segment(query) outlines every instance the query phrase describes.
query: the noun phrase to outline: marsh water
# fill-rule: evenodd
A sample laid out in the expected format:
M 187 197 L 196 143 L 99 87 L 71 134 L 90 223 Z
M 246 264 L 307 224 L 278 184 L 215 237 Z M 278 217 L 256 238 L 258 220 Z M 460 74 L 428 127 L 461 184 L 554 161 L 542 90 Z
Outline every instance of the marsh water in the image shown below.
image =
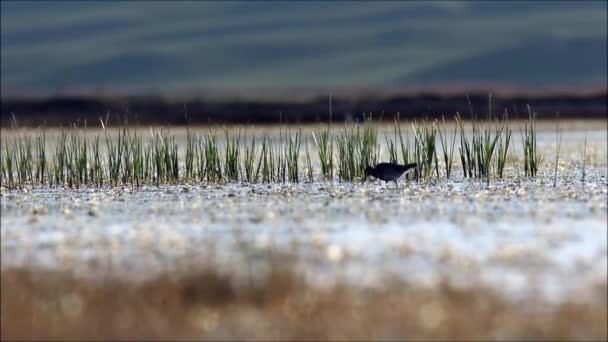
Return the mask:
M 310 282 L 319 286 L 329 286 L 338 281 L 345 281 L 357 287 L 380 286 L 392 276 L 413 284 L 433 286 L 444 278 L 459 286 L 490 286 L 511 297 L 533 294 L 554 302 L 573 292 L 581 300 L 591 300 L 589 288 L 605 283 L 607 266 L 607 188 L 606 131 L 604 127 L 586 132 L 575 127 L 565 131 L 555 188 L 553 169 L 555 131 L 539 132 L 539 144 L 545 159 L 538 177 L 525 178 L 511 166 L 504 180 L 492 179 L 488 187 L 484 180 L 464 179 L 455 159 L 456 170 L 451 178 L 419 182 L 402 180 L 398 188 L 378 181 L 358 182 L 323 181 L 277 184 L 189 184 L 135 187 L 66 189 L 36 186 L 18 190 L 2 189 L 1 245 L 3 270 L 18 266 L 68 270 L 83 276 L 104 279 L 115 277 L 139 281 L 161 272 L 184 269 L 195 263 L 208 263 L 245 281 L 251 281 L 268 270 L 272 263 L 284 264 L 305 275 Z M 582 159 L 584 135 L 588 138 L 584 181 Z M 521 148 L 516 140 L 512 149 L 517 151 Z

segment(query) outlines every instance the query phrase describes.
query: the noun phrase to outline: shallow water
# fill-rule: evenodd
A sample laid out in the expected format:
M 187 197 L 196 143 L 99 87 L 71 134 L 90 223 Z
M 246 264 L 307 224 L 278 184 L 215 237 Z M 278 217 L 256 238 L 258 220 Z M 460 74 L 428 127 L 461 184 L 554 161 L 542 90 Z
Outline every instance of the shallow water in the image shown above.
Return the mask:
M 320 286 L 330 285 L 337 280 L 345 280 L 357 286 L 379 286 L 389 274 L 416 284 L 434 285 L 443 276 L 462 286 L 490 285 L 513 297 L 533 293 L 558 302 L 563 295 L 576 291 L 582 301 L 590 287 L 605 281 L 607 265 L 607 183 L 605 166 L 588 167 L 584 191 L 581 184 L 579 168 L 570 169 L 567 176 L 561 176 L 555 189 L 549 175 L 530 180 L 492 181 L 489 187 L 482 181 L 456 179 L 431 183 L 403 182 L 398 190 L 379 182 L 357 183 L 326 182 L 291 184 L 246 184 L 173 186 L 112 189 L 79 189 L 37 188 L 2 192 L 1 244 L 3 269 L 18 266 L 41 266 L 54 269 L 67 269 L 89 277 L 124 277 L 140 281 L 161 271 L 178 270 L 194 263 L 211 263 L 244 279 L 254 278 L 269 268 L 269 261 L 291 265 Z

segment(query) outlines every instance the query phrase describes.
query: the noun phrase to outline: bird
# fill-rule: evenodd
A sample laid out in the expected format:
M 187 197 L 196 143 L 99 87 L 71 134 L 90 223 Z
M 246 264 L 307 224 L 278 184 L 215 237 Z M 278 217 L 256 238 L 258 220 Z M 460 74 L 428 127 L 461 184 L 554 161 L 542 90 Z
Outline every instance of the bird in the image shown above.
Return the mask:
M 366 179 L 370 176 L 388 182 L 393 181 L 398 186 L 397 180 L 404 174 L 416 168 L 418 164 L 413 163 L 402 165 L 394 163 L 388 163 L 385 162 L 377 164 L 375 167 L 367 166 L 365 170 L 365 175 Z

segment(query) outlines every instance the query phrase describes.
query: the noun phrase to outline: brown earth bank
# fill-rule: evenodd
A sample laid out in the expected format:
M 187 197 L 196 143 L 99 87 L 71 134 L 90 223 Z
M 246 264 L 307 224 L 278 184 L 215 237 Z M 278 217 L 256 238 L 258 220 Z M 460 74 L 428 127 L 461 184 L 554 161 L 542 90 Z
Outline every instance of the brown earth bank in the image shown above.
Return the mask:
M 382 289 L 366 290 L 340 285 L 325 289 L 308 286 L 306 281 L 286 268 L 276 266 L 258 282 L 236 282 L 234 278 L 210 268 L 200 267 L 174 274 L 164 274 L 138 284 L 112 280 L 100 281 L 80 278 L 68 272 L 22 269 L 4 269 L 1 274 L 1 340 L 239 340 L 463 340 L 607 340 L 606 284 L 600 284 L 594 289 L 596 302 L 582 302 L 573 297 L 556 304 L 543 303 L 532 296 L 520 300 L 507 299 L 488 288 L 459 288 L 444 282 L 431 288 L 410 285 L 388 277 Z
M 391 121 L 398 112 L 401 119 L 430 118 L 445 116 L 450 118 L 458 111 L 465 119 L 472 116 L 487 117 L 489 101 L 489 94 L 431 94 L 357 97 L 333 97 L 330 104 L 329 96 L 321 96 L 302 101 L 258 100 L 220 100 L 190 99 L 178 100 L 157 96 L 103 97 L 73 96 L 42 98 L 2 98 L 0 122 L 4 128 L 11 124 L 14 115 L 22 126 L 56 126 L 79 122 L 99 122 L 99 118 L 109 116 L 109 125 L 122 125 L 126 119 L 129 123 L 166 125 L 207 124 L 288 123 L 339 122 L 362 119 L 365 113 Z M 498 117 L 507 111 L 510 118 L 526 118 L 528 114 L 527 105 L 537 114 L 539 119 L 556 117 L 574 119 L 605 119 L 607 115 L 607 91 L 601 91 L 593 94 L 509 96 L 492 96 L 492 110 Z

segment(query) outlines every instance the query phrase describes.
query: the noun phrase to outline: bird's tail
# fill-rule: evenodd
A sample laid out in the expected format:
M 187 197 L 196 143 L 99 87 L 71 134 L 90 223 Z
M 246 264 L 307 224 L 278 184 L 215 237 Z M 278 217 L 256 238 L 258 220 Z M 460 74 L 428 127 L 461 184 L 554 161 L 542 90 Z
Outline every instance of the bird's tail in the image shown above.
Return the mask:
M 403 165 L 404 172 L 407 172 L 416 168 L 417 167 L 417 163 L 411 163 Z

